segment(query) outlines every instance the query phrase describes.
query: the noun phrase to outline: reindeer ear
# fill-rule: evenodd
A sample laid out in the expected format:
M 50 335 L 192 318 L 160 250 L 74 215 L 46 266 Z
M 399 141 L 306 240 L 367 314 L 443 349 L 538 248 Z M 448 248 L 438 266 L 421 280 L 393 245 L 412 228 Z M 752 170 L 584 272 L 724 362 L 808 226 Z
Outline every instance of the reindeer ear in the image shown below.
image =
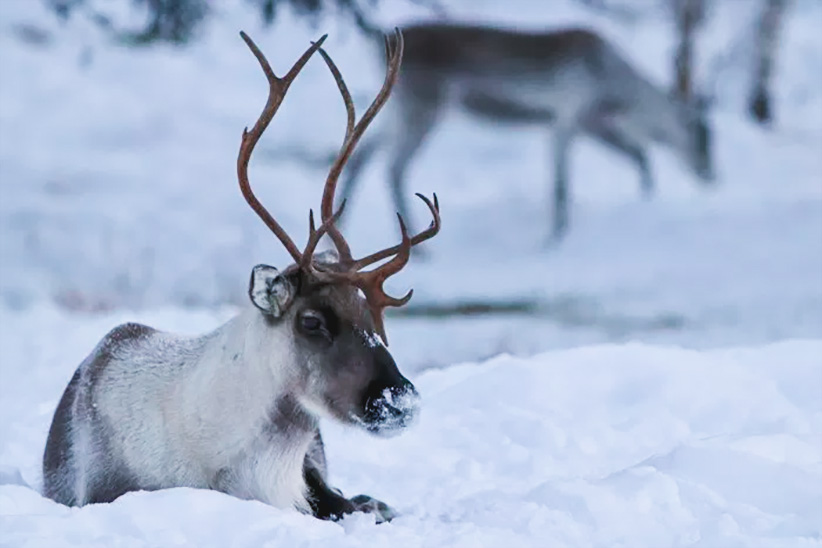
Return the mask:
M 249 296 L 252 303 L 264 313 L 274 317 L 280 317 L 288 308 L 293 300 L 295 291 L 292 283 L 275 268 L 271 266 L 261 264 L 254 267 L 251 274 L 249 289 Z

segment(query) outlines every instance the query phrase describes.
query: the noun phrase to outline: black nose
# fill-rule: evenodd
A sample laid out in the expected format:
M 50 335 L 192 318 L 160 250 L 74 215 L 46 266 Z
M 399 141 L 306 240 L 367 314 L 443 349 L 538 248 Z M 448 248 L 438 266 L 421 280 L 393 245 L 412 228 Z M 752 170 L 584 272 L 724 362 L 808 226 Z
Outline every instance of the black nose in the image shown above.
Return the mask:
M 394 435 L 412 423 L 418 413 L 420 396 L 412 383 L 401 376 L 401 382 L 388 386 L 375 386 L 370 390 L 365 405 L 363 420 L 368 431 L 382 435 Z

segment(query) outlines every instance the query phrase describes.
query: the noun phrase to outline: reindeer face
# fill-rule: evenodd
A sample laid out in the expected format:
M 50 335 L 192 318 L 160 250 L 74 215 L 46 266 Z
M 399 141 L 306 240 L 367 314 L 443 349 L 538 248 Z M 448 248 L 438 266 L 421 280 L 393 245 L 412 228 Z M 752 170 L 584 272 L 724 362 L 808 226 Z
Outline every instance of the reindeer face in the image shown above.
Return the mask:
M 253 127 L 243 132 L 237 163 L 240 189 L 247 202 L 284 246 L 294 260 L 294 265 L 282 274 L 272 267 L 260 265 L 253 269 L 249 294 L 252 301 L 268 319 L 273 329 L 287 329 L 293 344 L 286 361 L 297 370 L 283 374 L 296 373 L 297 397 L 306 409 L 318 415 L 329 415 L 343 422 L 358 424 L 374 433 L 389 434 L 407 425 L 416 412 L 418 397 L 413 385 L 401 375 L 386 348 L 382 314 L 386 307 L 403 306 L 411 297 L 411 290 L 402 298 L 391 297 L 383 290 L 384 280 L 400 271 L 409 260 L 411 248 L 435 236 L 440 230 L 439 205 L 435 194 L 432 200 L 418 194 L 432 214 L 432 224 L 425 230 L 411 237 L 400 215 L 398 219 L 402 239 L 399 244 L 355 260 L 346 240 L 335 224 L 344 206 L 334 207 L 336 184 L 345 165 L 365 131 L 388 99 L 398 78 L 403 49 L 402 35 L 396 28 L 394 42 L 386 38 L 387 71 L 382 88 L 358 122 L 353 101 L 338 69 L 326 52 L 320 48 L 325 36 L 313 44 L 284 77 L 277 77 L 263 54 L 246 34 L 240 33 L 259 63 L 269 83 L 269 95 L 264 109 Z M 320 227 L 315 226 L 313 211 L 309 211 L 309 236 L 302 252 L 283 228 L 254 195 L 248 177 L 248 164 L 255 146 L 279 107 L 290 84 L 311 56 L 318 50 L 335 79 L 348 116 L 344 143 L 326 178 L 320 208 Z M 331 258 L 314 255 L 320 239 L 327 234 L 337 250 Z
M 344 423 L 359 425 L 374 434 L 389 435 L 397 433 L 411 422 L 417 413 L 419 397 L 412 383 L 400 373 L 394 360 L 377 334 L 365 299 L 357 289 L 345 284 L 315 284 L 299 270 L 281 275 L 271 267 L 257 266 L 252 277 L 250 293 L 253 302 L 270 318 L 273 328 L 290 329 L 292 333 L 301 388 L 300 402 L 314 415 L 330 417 Z

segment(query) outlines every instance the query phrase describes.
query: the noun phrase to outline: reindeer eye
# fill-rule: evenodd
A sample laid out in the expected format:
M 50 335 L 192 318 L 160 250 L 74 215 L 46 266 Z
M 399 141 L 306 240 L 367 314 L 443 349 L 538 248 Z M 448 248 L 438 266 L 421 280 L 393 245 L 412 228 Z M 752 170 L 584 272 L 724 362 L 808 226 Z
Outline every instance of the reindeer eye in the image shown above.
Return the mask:
M 333 341 L 339 332 L 339 322 L 337 316 L 330 307 L 323 305 L 316 306 L 304 309 L 298 314 L 295 320 L 295 326 L 298 331 L 304 335 L 313 338 L 319 338 L 329 342 Z
M 301 327 L 308 332 L 315 332 L 320 331 L 323 327 L 323 321 L 319 315 L 309 313 L 302 316 L 301 321 Z

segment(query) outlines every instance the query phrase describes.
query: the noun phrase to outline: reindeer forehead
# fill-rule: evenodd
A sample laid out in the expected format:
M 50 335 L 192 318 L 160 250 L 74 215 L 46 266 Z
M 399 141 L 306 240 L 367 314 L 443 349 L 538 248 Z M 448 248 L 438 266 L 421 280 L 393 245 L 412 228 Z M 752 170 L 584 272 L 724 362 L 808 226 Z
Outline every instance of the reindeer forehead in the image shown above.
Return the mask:
M 361 290 L 353 286 L 341 283 L 339 284 L 322 284 L 314 286 L 310 291 L 310 300 L 330 306 L 340 317 L 350 320 L 357 328 L 373 330 L 373 323 L 366 300 Z

